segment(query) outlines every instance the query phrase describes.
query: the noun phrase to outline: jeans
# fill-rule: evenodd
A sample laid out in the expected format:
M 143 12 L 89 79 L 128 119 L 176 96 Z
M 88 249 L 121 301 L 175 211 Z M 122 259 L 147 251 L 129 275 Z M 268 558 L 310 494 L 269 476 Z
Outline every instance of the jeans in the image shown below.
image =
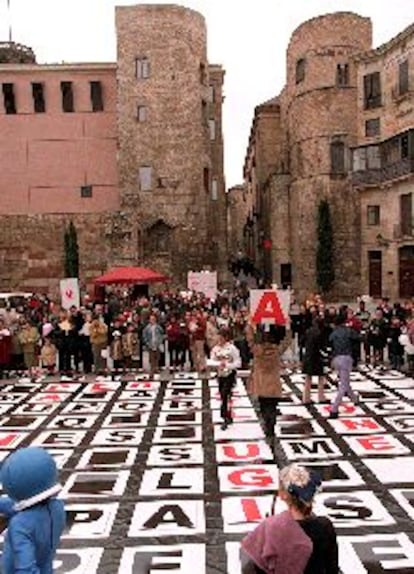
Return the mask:
M 340 405 L 343 399 L 346 395 L 355 403 L 357 400 L 357 395 L 353 391 L 350 384 L 350 375 L 353 365 L 353 358 L 349 355 L 339 355 L 333 358 L 333 366 L 338 373 L 339 379 L 339 385 L 337 394 L 332 405 L 331 413 L 337 413 Z

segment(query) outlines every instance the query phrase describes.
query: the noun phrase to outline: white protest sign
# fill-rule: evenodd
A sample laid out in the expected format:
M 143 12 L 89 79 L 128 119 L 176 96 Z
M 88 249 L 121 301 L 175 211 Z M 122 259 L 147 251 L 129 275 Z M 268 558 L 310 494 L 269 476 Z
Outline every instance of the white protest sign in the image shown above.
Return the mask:
M 77 278 L 67 278 L 60 281 L 61 304 L 64 309 L 69 309 L 73 306 L 78 308 L 80 305 L 80 297 L 79 282 Z
M 217 295 L 217 272 L 204 271 L 200 272 L 195 272 L 189 271 L 187 279 L 187 287 L 190 291 L 194 291 L 198 293 L 202 293 L 210 299 L 214 300 Z
M 250 313 L 253 322 L 257 324 L 263 324 L 286 325 L 289 319 L 290 302 L 291 294 L 290 290 L 271 290 L 273 289 L 263 290 L 254 289 L 250 291 Z

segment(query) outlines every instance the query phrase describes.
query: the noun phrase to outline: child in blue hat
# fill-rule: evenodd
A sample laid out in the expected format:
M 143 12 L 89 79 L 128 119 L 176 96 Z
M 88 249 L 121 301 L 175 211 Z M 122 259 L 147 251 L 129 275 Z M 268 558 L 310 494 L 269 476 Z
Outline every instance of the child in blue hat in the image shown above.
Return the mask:
M 66 519 L 63 501 L 56 498 L 61 488 L 58 482 L 58 474 L 56 464 L 53 458 L 46 450 L 36 447 L 27 447 L 13 452 L 3 463 L 0 473 L 0 479 L 7 496 L 0 498 L 0 512 L 9 518 L 8 528 L 5 536 L 2 559 L 2 574 L 53 574 L 53 561 L 65 525 Z

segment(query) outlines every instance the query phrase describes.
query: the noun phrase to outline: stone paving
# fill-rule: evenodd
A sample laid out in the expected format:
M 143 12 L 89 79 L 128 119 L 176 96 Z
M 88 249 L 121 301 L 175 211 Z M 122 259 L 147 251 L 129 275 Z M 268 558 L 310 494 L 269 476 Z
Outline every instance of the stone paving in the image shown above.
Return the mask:
M 225 431 L 220 430 L 219 403 L 216 380 L 201 380 L 194 374 L 182 373 L 167 381 L 149 380 L 143 375 L 130 375 L 122 380 L 92 378 L 86 382 L 49 379 L 33 384 L 23 380 L 5 382 L 0 389 L 0 461 L 17 446 L 40 445 L 50 450 L 59 464 L 69 523 L 55 565 L 56 574 L 138 574 L 160 573 L 241 574 L 238 556 L 239 540 L 269 512 L 277 483 L 278 469 L 289 461 L 298 461 L 321 472 L 324 490 L 318 495 L 315 512 L 331 516 L 340 539 L 340 560 L 342 574 L 406 574 L 414 572 L 414 381 L 394 371 L 353 372 L 353 387 L 361 393 L 361 406 L 345 403 L 338 420 L 328 420 L 329 406 L 315 404 L 305 408 L 300 403 L 303 374 L 287 372 L 277 428 L 276 463 L 264 439 L 254 405 L 247 395 L 242 378 L 238 379 L 233 402 L 234 424 Z M 330 377 L 328 395 L 335 391 L 334 376 Z

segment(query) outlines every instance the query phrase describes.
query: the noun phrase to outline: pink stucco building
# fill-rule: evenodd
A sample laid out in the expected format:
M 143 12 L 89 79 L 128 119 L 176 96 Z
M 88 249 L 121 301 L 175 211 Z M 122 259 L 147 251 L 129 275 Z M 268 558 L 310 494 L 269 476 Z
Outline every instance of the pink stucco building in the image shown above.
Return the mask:
M 119 205 L 119 195 L 117 169 L 116 68 L 116 64 L 66 64 L 58 65 L 12 64 L 0 64 L 0 75 L 2 86 L 0 101 L 0 214 L 77 213 L 86 213 L 117 209 Z

